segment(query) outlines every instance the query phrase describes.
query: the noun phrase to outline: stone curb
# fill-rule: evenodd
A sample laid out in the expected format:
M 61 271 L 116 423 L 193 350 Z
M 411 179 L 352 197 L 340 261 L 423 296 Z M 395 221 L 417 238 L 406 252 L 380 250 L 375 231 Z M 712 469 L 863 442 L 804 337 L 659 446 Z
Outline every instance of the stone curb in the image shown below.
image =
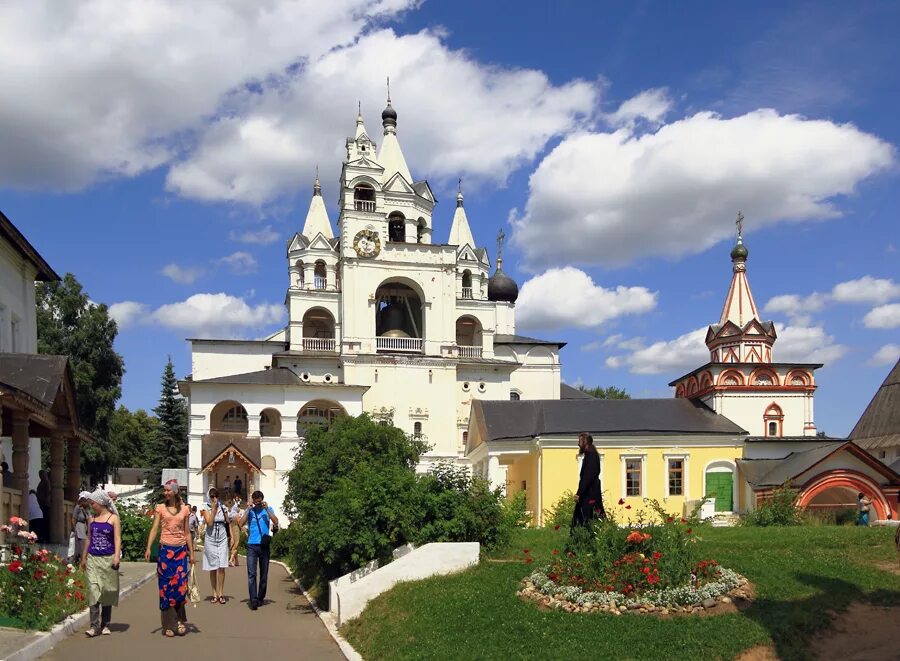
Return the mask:
M 324 612 L 318 608 L 314 601 L 299 581 L 293 574 L 291 570 L 285 563 L 275 560 L 269 561 L 284 568 L 290 577 L 301 590 L 312 608 L 338 646 L 347 661 L 364 661 L 363 657 L 354 648 L 343 636 L 341 636 L 330 613 Z
M 34 661 L 49 651 L 64 639 L 86 628 L 90 620 L 89 609 L 85 609 L 79 613 L 71 615 L 47 632 L 41 633 L 39 637 L 27 643 L 20 649 L 2 661 Z M 155 564 L 153 569 L 126 588 L 120 591 L 119 598 L 123 599 L 129 596 L 156 576 Z

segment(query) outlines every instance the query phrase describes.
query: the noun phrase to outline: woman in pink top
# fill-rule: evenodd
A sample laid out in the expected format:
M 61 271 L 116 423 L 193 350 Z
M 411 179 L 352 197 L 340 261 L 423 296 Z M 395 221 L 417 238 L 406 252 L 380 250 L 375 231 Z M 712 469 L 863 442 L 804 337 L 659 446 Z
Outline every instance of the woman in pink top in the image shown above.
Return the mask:
M 185 603 L 188 599 L 189 565 L 194 565 L 193 550 L 193 542 L 190 534 L 189 525 L 190 508 L 182 502 L 177 481 L 169 480 L 164 486 L 165 502 L 156 506 L 154 513 L 154 521 L 145 552 L 145 560 L 149 561 L 152 543 L 156 538 L 157 532 L 161 529 L 157 566 L 159 594 L 159 603 L 163 631 L 165 636 L 184 635 L 186 631 Z

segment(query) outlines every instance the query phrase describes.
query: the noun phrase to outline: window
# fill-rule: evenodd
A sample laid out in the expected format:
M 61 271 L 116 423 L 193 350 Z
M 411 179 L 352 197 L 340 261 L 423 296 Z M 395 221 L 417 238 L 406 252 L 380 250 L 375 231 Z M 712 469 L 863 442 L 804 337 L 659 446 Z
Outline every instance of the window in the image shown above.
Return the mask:
M 362 184 L 355 187 L 354 192 L 354 207 L 356 211 L 374 212 L 376 208 L 375 190 L 370 186 Z
M 887 454 L 886 451 L 883 450 L 879 452 L 879 459 L 883 459 L 882 460 L 886 459 Z
M 520 401 L 520 393 L 519 393 L 515 391 L 511 391 L 510 394 L 510 400 L 513 401 Z
M 778 436 L 778 427 L 777 422 L 771 420 L 768 424 L 768 436 Z
M 466 431 L 465 430 L 462 434 L 462 441 L 465 445 L 467 443 L 468 439 L 468 432 Z
M 642 474 L 642 460 L 638 458 L 625 460 L 625 476 L 626 496 L 641 496 L 642 490 L 641 480 Z
M 413 434 L 415 438 L 420 439 L 422 436 L 422 423 L 418 421 L 414 423 L 414 434 Z
M 390 242 L 405 242 L 406 238 L 405 233 L 405 219 L 402 214 L 395 212 L 390 215 L 388 221 L 388 237 Z
M 222 422 L 222 430 L 229 432 L 242 432 L 246 433 L 248 429 L 248 420 L 246 411 L 243 406 L 238 405 L 230 408 L 223 417 Z
M 680 496 L 684 495 L 684 459 L 668 459 L 668 496 Z

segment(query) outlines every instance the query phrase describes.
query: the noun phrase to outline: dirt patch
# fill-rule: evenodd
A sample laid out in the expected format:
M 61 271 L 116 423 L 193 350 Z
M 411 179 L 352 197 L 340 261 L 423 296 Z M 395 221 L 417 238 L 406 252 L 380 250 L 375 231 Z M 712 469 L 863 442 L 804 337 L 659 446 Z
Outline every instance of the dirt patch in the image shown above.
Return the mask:
M 900 658 L 900 649 L 897 642 L 897 625 L 900 620 L 900 607 L 884 607 L 856 602 L 845 611 L 835 615 L 831 628 L 814 638 L 809 648 L 811 655 L 821 661 L 881 661 Z
M 900 562 L 883 561 L 879 561 L 872 564 L 878 569 L 896 575 L 900 575 Z
M 736 656 L 736 661 L 779 661 L 779 657 L 777 655 L 774 647 L 770 645 L 761 645 L 748 649 L 737 657 Z

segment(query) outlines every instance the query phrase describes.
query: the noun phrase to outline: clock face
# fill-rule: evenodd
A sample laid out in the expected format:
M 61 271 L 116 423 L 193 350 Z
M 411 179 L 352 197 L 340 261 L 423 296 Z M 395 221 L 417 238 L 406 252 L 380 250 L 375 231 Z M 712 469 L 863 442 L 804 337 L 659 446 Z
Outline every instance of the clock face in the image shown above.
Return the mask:
M 379 254 L 381 246 L 380 238 L 376 231 L 369 230 L 362 230 L 355 235 L 353 243 L 353 247 L 359 257 L 364 257 L 369 258 L 377 256 Z

